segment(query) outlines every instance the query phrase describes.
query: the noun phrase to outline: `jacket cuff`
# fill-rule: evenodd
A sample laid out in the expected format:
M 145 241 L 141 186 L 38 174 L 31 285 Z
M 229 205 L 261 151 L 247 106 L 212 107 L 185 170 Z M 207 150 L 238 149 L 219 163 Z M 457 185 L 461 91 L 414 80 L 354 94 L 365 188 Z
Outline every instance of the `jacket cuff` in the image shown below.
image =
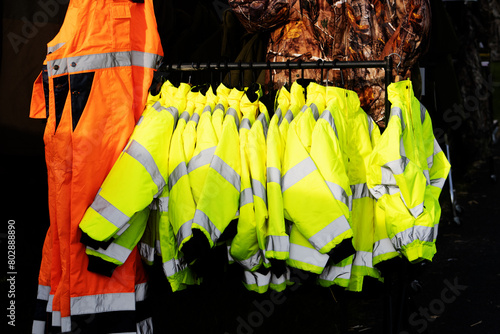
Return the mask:
M 106 241 L 99 241 L 92 239 L 89 235 L 82 231 L 82 234 L 80 240 L 81 243 L 94 249 L 94 250 L 98 250 L 99 248 L 106 249 L 107 249 L 109 245 L 110 245 L 113 239 L 111 238 L 110 240 Z
M 354 241 L 353 240 L 352 236 L 351 238 L 345 239 L 333 249 L 328 253 L 329 257 L 329 264 L 335 264 L 340 262 L 346 258 L 354 254 L 355 252 L 352 241 Z
M 101 258 L 96 256 L 88 255 L 89 262 L 88 265 L 87 270 L 94 273 L 100 274 L 109 277 L 111 277 L 113 273 L 113 271 L 119 266 L 115 264 L 107 261 L 106 261 Z

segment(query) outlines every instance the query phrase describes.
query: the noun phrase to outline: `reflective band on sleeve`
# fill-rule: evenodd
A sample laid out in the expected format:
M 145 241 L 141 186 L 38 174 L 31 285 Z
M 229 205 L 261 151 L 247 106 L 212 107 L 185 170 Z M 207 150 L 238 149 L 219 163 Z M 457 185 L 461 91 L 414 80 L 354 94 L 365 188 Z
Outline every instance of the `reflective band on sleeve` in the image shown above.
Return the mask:
M 441 189 L 443 188 L 446 181 L 446 179 L 444 178 L 435 178 L 437 179 L 433 179 L 430 181 L 430 185 L 437 187 Z
M 373 258 L 375 258 L 382 255 L 391 253 L 396 252 L 396 250 L 390 239 L 386 238 L 385 238 L 375 242 L 373 248 Z
M 71 314 L 74 315 L 93 314 L 117 311 L 135 311 L 135 295 L 134 291 L 129 293 L 112 293 L 71 297 Z
M 70 333 L 72 332 L 72 328 L 71 317 L 69 316 L 65 317 L 62 317 L 61 320 L 61 332 L 64 333 Z
M 125 262 L 132 251 L 114 242 L 113 242 L 105 249 L 100 248 L 96 251 L 100 254 L 105 255 L 122 263 L 124 263 Z M 87 247 L 88 249 L 92 249 L 91 247 Z
M 181 262 L 180 259 L 175 259 L 175 258 L 163 263 L 163 269 L 166 276 L 166 277 L 170 277 L 183 270 L 186 268 L 186 264 Z
M 52 308 L 53 304 L 53 301 L 54 295 L 49 295 L 48 301 L 47 304 L 46 311 L 47 313 L 51 313 L 53 312 Z
M 363 183 L 359 184 L 351 185 L 352 196 L 353 200 L 356 199 L 360 199 L 366 197 L 370 197 L 370 193 L 368 189 L 368 187 L 366 183 Z
M 349 265 L 341 266 L 327 266 L 319 277 L 319 279 L 328 281 L 332 282 L 336 279 L 345 279 L 349 280 L 351 275 L 352 264 L 347 264 Z
M 202 112 L 203 113 L 208 112 L 212 113 L 210 112 L 212 111 L 210 105 L 209 105 L 205 106 L 205 107 Z
M 310 107 L 308 105 L 304 105 L 301 109 L 300 112 L 303 113 Z
M 190 121 L 192 121 L 196 123 L 198 123 L 200 118 L 200 115 L 197 113 L 193 113 L 192 117 L 191 115 Z
M 186 122 L 188 122 L 190 117 L 189 113 L 186 111 L 184 111 L 184 113 L 183 111 L 179 117 L 179 120 L 182 119 Z
M 181 178 L 183 176 L 187 175 L 187 168 L 186 163 L 183 161 L 177 165 L 171 173 L 168 178 L 168 183 L 170 192 L 175 185 Z
M 244 260 L 238 261 L 237 262 L 245 268 L 246 268 L 249 270 L 250 270 L 258 265 L 261 261 L 262 257 L 260 252 L 257 252 L 249 258 Z
M 59 311 L 53 311 L 52 314 L 52 326 L 55 327 L 61 327 L 61 312 Z
M 271 183 L 273 182 L 278 183 L 281 187 L 281 173 L 279 169 L 275 167 L 267 167 L 267 183 Z
M 420 102 L 421 121 L 423 124 L 426 116 L 426 110 L 425 106 L 421 103 Z
M 267 203 L 267 193 L 266 188 L 260 181 L 256 179 L 252 179 L 252 186 L 253 194 L 258 197 L 262 199 L 265 202 L 263 203 Z
M 246 129 L 250 130 L 251 128 L 251 124 L 249 119 L 247 118 L 243 118 L 241 123 L 240 126 L 240 130 L 242 129 Z
M 282 192 L 284 192 L 291 187 L 300 181 L 308 175 L 316 170 L 317 170 L 316 165 L 310 157 L 308 157 L 303 160 L 288 170 L 282 178 L 281 182 L 282 186 Z
M 321 230 L 307 240 L 318 250 L 322 249 L 325 246 L 331 241 L 350 229 L 350 226 L 345 216 L 342 215 L 333 221 Z
M 267 119 L 266 118 L 265 114 L 261 113 L 257 118 L 257 121 L 260 121 L 262 125 L 263 129 L 264 136 L 267 137 L 268 127 Z
M 194 170 L 205 165 L 210 164 L 211 161 L 216 149 L 216 147 L 215 146 L 203 150 L 197 155 L 191 158 L 191 159 L 188 164 L 187 169 L 188 173 L 190 173 Z
M 226 111 L 226 116 L 228 116 L 228 115 L 233 117 L 237 128 L 239 128 L 239 119 L 236 110 L 233 108 L 228 108 L 227 113 Z
M 347 206 L 349 206 L 349 199 L 347 194 L 343 188 L 337 184 L 333 183 L 334 182 L 325 181 L 325 182 L 330 190 L 335 199 L 340 201 L 343 203 Z
M 278 236 L 270 235 L 266 237 L 266 251 L 287 252 L 288 252 L 290 247 L 289 238 L 288 236 Z
M 368 129 L 370 138 L 371 138 L 372 132 L 374 128 L 374 124 L 372 118 L 367 114 L 366 114 L 368 125 Z
M 259 287 L 263 287 L 269 284 L 271 277 L 271 272 L 269 272 L 265 275 L 255 272 L 245 271 L 244 274 L 244 282 L 249 285 L 255 285 Z
M 394 174 L 398 175 L 403 173 L 409 161 L 405 156 L 400 157 L 402 158 L 392 161 L 388 162 L 382 166 L 382 169 L 387 168 L 389 168 Z
M 51 288 L 52 287 L 48 286 L 38 285 L 37 295 L 37 299 L 40 300 L 48 301 Z
M 291 123 L 293 119 L 293 112 L 290 110 L 288 110 L 285 115 L 284 118 L 284 119 L 288 121 L 288 123 Z M 281 124 L 281 121 L 278 123 Z
M 115 234 L 115 238 L 119 237 L 120 236 L 131 226 L 128 222 L 124 224 Z
M 135 285 L 135 300 L 136 302 L 140 302 L 145 300 L 147 295 L 148 283 L 144 282 L 146 283 L 140 283 Z
M 221 234 L 221 233 L 217 228 L 215 225 L 203 211 L 197 209 L 195 215 L 194 223 L 195 223 L 204 228 L 210 235 L 213 242 L 216 242 L 219 238 Z
M 32 330 L 32 334 L 45 334 L 45 326 L 46 322 L 45 321 L 35 320 L 33 321 Z
M 191 219 L 186 222 L 182 224 L 177 233 L 176 237 L 177 241 L 177 245 L 181 245 L 183 240 L 184 240 L 189 236 L 192 234 L 192 227 L 193 219 Z
M 321 116 L 321 118 L 327 121 L 330 125 L 334 131 L 338 140 L 339 137 L 338 136 L 338 133 L 334 119 L 330 111 L 328 110 L 324 110 Z
M 214 155 L 210 167 L 216 171 L 227 181 L 234 186 L 237 191 L 240 192 L 241 183 L 241 179 L 239 174 L 229 165 L 219 157 L 216 155 Z
M 396 234 L 391 240 L 395 248 L 399 250 L 403 247 L 408 245 L 415 241 L 430 242 L 434 242 L 437 236 L 438 225 L 437 224 L 433 227 L 429 226 L 424 226 L 416 225 Z
M 158 187 L 158 192 L 156 198 L 161 192 L 166 183 L 158 168 L 154 159 L 144 146 L 135 140 L 133 140 L 125 152 L 142 164 L 144 168 L 148 171 L 153 181 Z
M 130 219 L 130 218 L 114 206 L 104 198 L 98 193 L 95 198 L 92 204 L 91 203 L 91 208 L 101 215 L 103 217 L 112 224 L 119 229 L 123 227 Z
M 399 118 L 401 122 L 401 127 L 403 132 L 405 129 L 405 123 L 403 119 L 403 113 L 401 108 L 397 107 L 392 107 L 391 110 L 390 119 L 394 118 L 392 117 L 397 117 Z
M 372 257 L 373 256 L 371 252 L 361 251 L 356 251 L 355 255 L 354 256 L 353 265 L 356 266 L 361 266 L 371 268 L 373 268 Z
M 248 204 L 253 203 L 253 195 L 252 190 L 251 188 L 247 188 L 243 190 L 242 190 L 240 194 L 240 208 Z
M 328 254 L 320 254 L 317 250 L 300 245 L 292 243 L 290 243 L 289 252 L 289 259 L 313 265 L 322 268 L 324 268 L 329 258 Z
M 225 110 L 224 105 L 220 103 L 216 105 L 214 109 L 214 111 L 219 109 L 223 111 Z

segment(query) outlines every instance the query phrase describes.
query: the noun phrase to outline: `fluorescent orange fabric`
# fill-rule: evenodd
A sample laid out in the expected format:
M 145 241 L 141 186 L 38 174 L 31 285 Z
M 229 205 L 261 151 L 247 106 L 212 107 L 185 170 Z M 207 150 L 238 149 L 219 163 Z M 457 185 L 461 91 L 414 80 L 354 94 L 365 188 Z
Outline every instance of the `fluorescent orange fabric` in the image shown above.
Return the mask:
M 128 0 L 72 0 L 69 5 L 66 19 L 59 34 L 48 45 L 48 54 L 46 58 L 46 77 L 41 76 L 35 83 L 30 117 L 42 118 L 44 108 L 47 112 L 47 123 L 44 138 L 49 187 L 49 205 L 52 240 L 52 277 L 51 284 L 52 326 L 61 328 L 61 332 L 70 332 L 78 328 L 84 332 L 114 332 L 117 325 L 121 332 L 136 332 L 135 317 L 129 313 L 134 311 L 137 284 L 145 283 L 145 279 L 139 258 L 135 253 L 131 254 L 125 264 L 116 269 L 111 278 L 87 270 L 89 261 L 85 253 L 85 246 L 80 241 L 81 233 L 78 226 L 87 208 L 91 204 L 108 172 L 126 144 L 144 108 L 150 83 L 163 54 L 154 16 L 152 0 L 146 0 L 142 3 L 134 3 Z M 106 324 L 110 328 L 92 328 L 94 323 Z M 115 321 L 103 321 L 108 313 L 110 318 L 113 310 Z M 45 88 L 44 100 L 40 90 Z

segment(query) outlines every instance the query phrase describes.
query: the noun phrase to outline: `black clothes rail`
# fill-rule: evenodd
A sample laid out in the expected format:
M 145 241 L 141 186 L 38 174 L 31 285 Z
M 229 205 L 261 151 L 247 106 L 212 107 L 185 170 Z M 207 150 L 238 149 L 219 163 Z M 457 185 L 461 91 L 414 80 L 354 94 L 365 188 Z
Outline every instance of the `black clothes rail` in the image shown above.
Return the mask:
M 209 71 L 252 70 L 276 70 L 319 69 L 323 70 L 336 69 L 376 68 L 381 68 L 385 70 L 385 88 L 392 82 L 392 72 L 393 62 L 390 55 L 383 60 L 367 61 L 326 61 L 320 60 L 313 62 L 294 61 L 280 62 L 208 62 L 186 63 L 170 64 L 162 66 L 158 74 L 175 71 L 191 72 L 211 70 Z M 389 119 L 390 113 L 390 103 L 388 99 L 388 94 L 385 94 L 385 111 L 386 119 Z

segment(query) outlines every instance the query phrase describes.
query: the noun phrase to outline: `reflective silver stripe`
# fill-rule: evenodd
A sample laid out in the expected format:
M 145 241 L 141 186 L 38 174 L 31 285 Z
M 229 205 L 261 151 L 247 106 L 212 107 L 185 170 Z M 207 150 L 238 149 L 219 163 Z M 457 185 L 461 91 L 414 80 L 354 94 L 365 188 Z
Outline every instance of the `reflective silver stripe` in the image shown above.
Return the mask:
M 252 186 L 253 194 L 258 197 L 262 199 L 265 202 L 263 203 L 267 203 L 267 193 L 266 188 L 260 181 L 256 179 L 252 179 Z
M 243 189 L 240 194 L 240 208 L 248 204 L 253 203 L 253 196 L 252 189 L 250 188 L 245 188 L 247 189 Z
M 54 295 L 49 295 L 48 301 L 47 303 L 46 312 L 48 313 L 52 313 L 53 310 L 52 309 Z
M 133 334 L 153 334 L 153 321 L 151 317 L 149 317 L 141 321 L 136 324 L 136 332 L 132 333 Z
M 262 287 L 266 286 L 270 283 L 271 277 L 271 272 L 269 272 L 265 275 L 261 274 L 257 272 L 244 271 L 244 280 L 247 285 L 257 285 L 258 287 Z
M 182 119 L 187 123 L 189 121 L 190 117 L 189 113 L 186 111 L 184 111 L 184 113 L 183 111 L 179 117 L 179 120 Z
M 347 194 L 343 188 L 339 185 L 329 181 L 325 181 L 325 182 L 330 190 L 335 199 L 340 201 L 349 207 L 349 198 Z
M 53 311 L 52 314 L 52 326 L 59 327 L 61 327 L 61 312 L 59 311 Z
M 115 234 L 115 238 L 119 237 L 120 236 L 131 226 L 128 222 L 124 224 Z
M 224 105 L 220 103 L 219 103 L 214 107 L 214 111 L 219 109 L 223 111 L 225 110 Z
M 304 105 L 301 109 L 300 112 L 304 113 L 309 107 L 308 105 Z
M 441 189 L 443 188 L 446 181 L 446 179 L 444 178 L 438 178 L 430 180 L 430 185 L 437 187 Z
M 141 116 L 136 124 L 136 127 L 141 125 L 142 121 L 144 120 L 144 116 Z
M 420 104 L 421 120 L 421 121 L 423 124 L 426 116 L 426 110 L 425 106 L 421 103 Z
M 159 211 L 167 213 L 169 208 L 169 198 L 168 196 L 166 197 L 160 197 L 159 200 Z
M 382 170 L 384 168 L 389 168 L 393 173 L 394 174 L 398 175 L 403 173 L 405 169 L 409 162 L 408 158 L 404 156 L 400 157 L 402 158 L 392 161 L 388 162 L 382 166 Z
M 368 189 L 368 187 L 366 183 L 363 183 L 359 184 L 351 185 L 352 197 L 354 199 L 360 199 L 366 197 L 370 197 L 370 193 Z
M 154 159 L 148 150 L 138 142 L 133 139 L 129 146 L 125 152 L 138 161 L 147 171 L 150 175 L 153 181 L 157 185 L 158 191 L 155 197 L 159 196 L 162 190 L 166 183 Z
M 93 314 L 117 311 L 135 311 L 135 295 L 134 291 L 129 293 L 115 293 L 91 295 L 75 297 L 71 297 L 71 314 L 74 315 Z
M 233 108 L 228 108 L 228 110 L 226 112 L 226 116 L 228 116 L 228 115 L 233 117 L 237 128 L 239 128 L 239 120 L 238 115 L 235 109 Z
M 398 186 L 388 185 L 377 185 L 373 188 L 369 189 L 372 195 L 377 199 L 381 197 L 386 194 L 393 195 L 399 192 L 400 192 L 400 190 Z
M 131 217 L 129 217 L 114 206 L 98 193 L 95 198 L 92 204 L 91 203 L 91 208 L 101 215 L 104 218 L 112 224 L 119 229 L 129 221 Z
M 430 174 L 429 170 L 425 169 L 424 168 L 423 173 L 426 179 L 426 186 L 431 184 L 430 178 Z
M 241 179 L 239 174 L 229 165 L 219 157 L 216 155 L 214 155 L 210 167 L 216 171 L 228 182 L 233 185 L 235 189 L 239 192 L 241 185 Z
M 66 42 L 62 42 L 52 46 L 48 46 L 47 48 L 48 54 L 52 53 L 56 51 L 60 48 L 66 44 Z
M 317 105 L 315 103 L 311 103 L 310 107 L 313 114 L 315 120 L 318 120 L 319 116 L 319 111 Z
M 402 157 L 406 157 L 406 153 L 404 143 L 403 136 L 401 136 L 400 141 L 400 147 L 399 145 L 400 152 L 400 156 Z
M 132 251 L 123 246 L 120 245 L 114 242 L 112 242 L 107 248 L 107 249 L 100 248 L 96 251 L 103 255 L 105 255 L 111 258 L 119 261 L 123 264 L 125 262 Z M 92 249 L 91 247 L 87 247 L 87 249 Z
M 289 240 L 289 236 L 282 236 L 268 235 L 266 238 L 266 251 L 287 252 L 289 252 L 290 244 Z
M 193 113 L 192 117 L 191 115 L 190 121 L 192 121 L 196 123 L 198 123 L 200 118 L 200 115 L 197 113 Z
M 368 125 L 368 129 L 370 138 L 371 138 L 373 129 L 374 129 L 374 123 L 371 117 L 367 114 L 366 117 L 367 117 Z
M 281 187 L 281 173 L 279 169 L 275 167 L 267 167 L 267 183 L 271 183 L 273 182 L 278 183 Z
M 167 108 L 163 107 L 159 101 L 157 101 L 151 106 L 158 112 L 160 112 L 164 110 L 168 111 L 173 117 L 174 119 L 174 125 L 177 121 L 178 117 L 178 111 L 176 107 L 171 106 Z
M 205 106 L 202 112 L 202 113 L 209 112 L 210 112 L 211 114 L 212 110 L 210 105 L 206 105 L 208 106 Z
M 213 242 L 216 242 L 219 238 L 221 234 L 221 233 L 217 228 L 215 225 L 203 211 L 197 209 L 195 215 L 194 219 L 194 223 L 195 223 L 204 228 L 210 235 Z
M 175 258 L 163 263 L 163 269 L 166 276 L 166 277 L 170 277 L 183 270 L 186 268 L 186 264 L 181 261 L 180 259 L 175 259 Z
M 251 128 L 250 120 L 247 118 L 243 118 L 240 125 L 239 129 L 242 130 L 240 129 L 245 129 L 250 130 Z
M 96 54 L 85 55 L 52 60 L 47 62 L 48 75 L 51 76 L 86 71 L 92 71 L 109 68 L 128 66 L 138 66 L 156 69 L 162 58 L 161 56 L 155 54 L 137 51 L 123 51 L 119 52 L 115 52 Z
M 264 136 L 267 137 L 268 127 L 268 123 L 265 114 L 262 114 L 262 113 L 257 117 L 257 121 L 261 122 L 263 130 Z
M 293 119 L 294 115 L 293 117 L 293 112 L 290 110 L 288 110 L 285 115 L 283 119 L 287 121 L 289 123 L 291 123 Z M 281 124 L 282 120 L 280 120 L 278 124 L 279 125 Z
M 146 283 L 140 283 L 135 285 L 135 301 L 138 302 L 144 301 L 146 298 L 147 297 L 148 283 L 144 282 Z
M 216 147 L 215 146 L 203 150 L 198 154 L 196 156 L 192 157 L 188 164 L 187 169 L 188 173 L 190 173 L 194 170 L 200 167 L 210 164 L 211 161 L 216 149 Z
M 192 227 L 193 219 L 191 219 L 186 222 L 182 224 L 177 233 L 176 237 L 177 241 L 177 245 L 181 245 L 183 240 L 184 240 L 192 234 Z
M 275 112 L 274 114 L 278 119 L 278 125 L 280 121 L 281 123 L 282 117 L 282 110 L 278 107 Z
M 237 260 L 237 262 L 245 268 L 249 270 L 250 270 L 257 266 L 261 262 L 262 256 L 259 250 L 258 252 L 253 255 L 249 258 L 241 261 Z
M 339 138 L 338 133 L 335 122 L 331 113 L 329 110 L 324 110 L 321 116 L 321 118 L 327 121 L 330 125 L 334 131 L 336 135 L 337 139 Z
M 433 164 L 434 160 L 434 156 L 439 153 L 443 151 L 442 150 L 439 144 L 435 138 L 434 139 L 433 150 L 433 154 L 427 158 L 427 163 L 429 170 L 432 169 Z
M 289 252 L 289 259 L 313 265 L 322 268 L 324 268 L 329 258 L 328 254 L 323 254 L 319 253 L 316 249 L 309 248 L 298 244 L 290 243 Z
M 153 262 L 154 261 L 155 249 L 150 245 L 144 242 L 140 242 L 138 246 L 139 248 L 139 252 L 141 256 L 149 262 Z
M 283 193 L 291 187 L 300 181 L 308 175 L 316 170 L 317 170 L 316 165 L 310 157 L 308 157 L 303 160 L 288 170 L 283 176 L 281 181 L 282 187 L 282 191 Z
M 331 241 L 350 229 L 350 225 L 345 216 L 342 215 L 330 223 L 321 230 L 307 240 L 318 250 L 322 249 L 324 247 Z
M 182 177 L 188 175 L 186 163 L 183 160 L 182 162 L 178 164 L 170 174 L 168 178 L 168 183 L 170 192 L 175 185 L 181 178 Z
M 406 126 L 404 121 L 403 118 L 403 113 L 401 109 L 402 108 L 397 107 L 393 107 L 391 108 L 391 112 L 390 119 L 394 118 L 392 117 L 397 117 L 400 119 L 401 123 L 402 131 L 404 131 Z
M 403 247 L 408 245 L 415 241 L 430 242 L 434 242 L 437 236 L 438 225 L 437 224 L 433 227 L 427 226 L 422 226 L 416 225 L 396 234 L 391 240 L 395 248 L 399 250 Z
M 396 252 L 396 250 L 390 239 L 386 238 L 385 238 L 375 242 L 373 248 L 373 258 L 386 254 Z
M 148 206 L 149 209 L 153 211 L 154 210 L 158 210 L 158 204 L 157 199 L 153 199 L 153 200 Z
M 416 218 L 423 212 L 424 206 L 424 202 L 412 208 L 409 208 L 402 194 L 400 194 L 400 196 L 403 202 L 412 215 Z
M 61 332 L 64 333 L 70 333 L 72 330 L 71 321 L 71 317 L 69 316 L 65 317 L 61 317 Z
M 271 281 L 270 283 L 274 285 L 281 285 L 285 283 L 286 283 L 287 280 L 290 280 L 290 274 L 289 269 L 287 266 L 286 270 L 287 271 L 278 278 L 275 274 L 271 274 Z
M 336 279 L 350 279 L 351 274 L 352 264 L 347 264 L 349 265 L 341 266 L 336 266 L 332 265 L 325 268 L 319 277 L 319 279 L 320 279 L 333 282 Z
M 50 286 L 38 285 L 37 295 L 37 299 L 40 300 L 48 301 L 50 293 L 51 288 Z
M 35 320 L 33 321 L 32 330 L 32 334 L 45 334 L 45 326 L 46 322 L 44 321 Z
M 373 264 L 372 259 L 373 254 L 371 252 L 363 251 L 356 251 L 355 255 L 354 256 L 353 265 L 356 266 L 362 266 L 364 267 L 373 268 Z

